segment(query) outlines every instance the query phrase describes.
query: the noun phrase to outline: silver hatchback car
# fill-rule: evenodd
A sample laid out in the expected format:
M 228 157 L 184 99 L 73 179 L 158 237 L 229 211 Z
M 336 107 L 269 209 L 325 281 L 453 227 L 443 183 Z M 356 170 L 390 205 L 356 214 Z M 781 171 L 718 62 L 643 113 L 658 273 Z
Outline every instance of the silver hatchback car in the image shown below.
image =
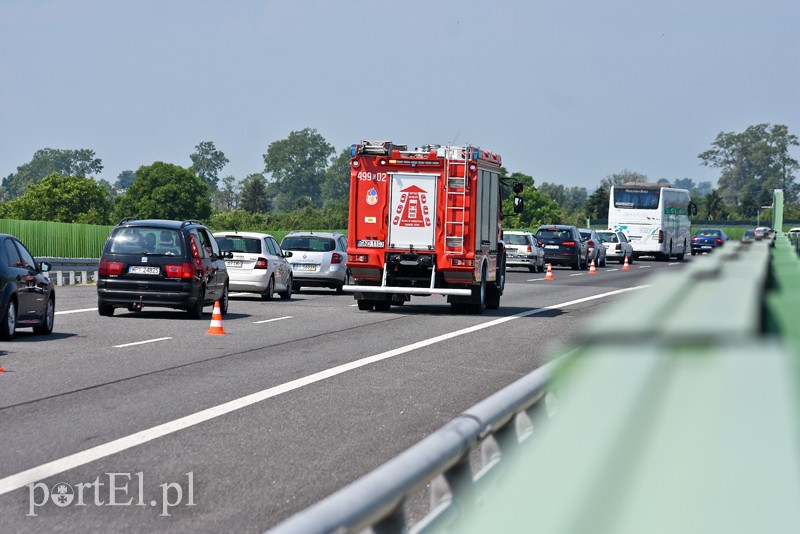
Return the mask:
M 544 251 L 531 232 L 521 231 L 504 231 L 503 235 L 506 251 L 506 265 L 509 267 L 526 267 L 531 272 L 545 272 Z
M 342 233 L 334 232 L 291 232 L 285 236 L 281 243 L 281 249 L 293 253 L 289 260 L 293 274 L 293 291 L 299 291 L 303 286 L 316 287 L 326 287 L 335 289 L 338 293 L 342 293 L 342 287 L 350 281 L 349 273 L 346 266 L 347 254 L 347 239 Z
M 225 260 L 229 278 L 229 286 L 231 291 L 255 293 L 260 294 L 263 300 L 271 300 L 276 292 L 283 299 L 289 299 L 292 293 L 293 273 L 287 259 L 292 254 L 283 252 L 274 237 L 269 234 L 250 232 L 228 232 L 213 233 L 221 250 L 232 253 L 232 258 Z

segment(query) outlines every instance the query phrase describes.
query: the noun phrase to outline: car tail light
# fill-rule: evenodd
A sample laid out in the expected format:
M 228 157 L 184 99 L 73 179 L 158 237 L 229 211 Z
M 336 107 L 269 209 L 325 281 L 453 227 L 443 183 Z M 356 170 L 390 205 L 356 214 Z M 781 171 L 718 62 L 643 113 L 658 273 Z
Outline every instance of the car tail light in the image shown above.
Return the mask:
M 182 278 L 183 274 L 183 265 L 165 265 L 165 270 L 167 278 Z
M 331 264 L 339 264 L 342 262 L 343 258 L 342 254 L 337 253 L 333 253 L 331 259 Z
M 527 247 L 527 252 L 530 253 L 532 252 L 532 248 L 531 244 L 528 244 Z
M 658 235 L 658 243 L 663 243 L 664 239 L 664 234 L 663 230 L 659 230 Z
M 365 254 L 348 254 L 347 262 L 358 263 L 369 263 L 369 256 Z
M 692 240 L 694 242 L 699 242 L 700 240 L 700 238 L 698 237 L 693 237 Z
M 562 241 L 562 246 L 575 247 L 576 245 L 575 241 L 564 241 L 563 243 Z
M 622 249 L 621 244 L 617 244 L 616 247 L 615 246 L 617 252 L 621 252 Z
M 595 245 L 593 241 L 594 240 L 589 240 L 588 243 L 588 247 L 593 248 L 595 247 Z
M 715 237 L 714 242 L 718 244 L 722 244 L 723 242 L 724 241 L 720 238 L 716 238 Z
M 267 269 L 268 267 L 268 260 L 262 257 L 259 257 L 256 262 L 254 268 L 255 269 Z
M 537 241 L 539 246 L 541 246 L 539 247 L 543 246 L 543 241 Z
M 121 262 L 109 262 L 105 259 L 101 259 L 101 260 L 98 266 L 98 274 L 108 276 L 117 276 L 121 275 L 123 270 L 124 264 Z

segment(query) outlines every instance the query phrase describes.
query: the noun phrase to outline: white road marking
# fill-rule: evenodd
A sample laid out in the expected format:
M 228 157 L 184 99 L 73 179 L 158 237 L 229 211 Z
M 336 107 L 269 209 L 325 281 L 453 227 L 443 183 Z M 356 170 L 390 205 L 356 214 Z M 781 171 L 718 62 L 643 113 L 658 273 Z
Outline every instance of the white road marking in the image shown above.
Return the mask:
M 517 319 L 545 313 L 548 311 L 649 287 L 644 285 L 630 288 L 617 290 L 541 308 L 526 311 L 510 316 L 500 318 L 418 342 L 331 368 L 215 406 L 197 412 L 61 458 L 0 479 L 0 495 L 10 492 L 36 482 L 151 441 L 283 394 L 371 364 L 429 346 L 440 342 L 495 326 Z
M 161 337 L 163 338 L 158 338 L 147 340 L 118 345 L 113 346 L 113 348 L 121 348 L 150 343 L 172 339 L 172 337 Z
M 78 313 L 96 311 L 99 309 L 96 306 L 95 308 L 79 309 L 72 310 L 58 311 L 55 312 L 55 315 Z
M 576 274 L 570 274 L 570 276 L 581 276 L 585 273 L 578 273 Z
M 276 321 L 293 318 L 292 317 L 294 316 L 286 316 L 282 317 L 270 319 L 260 321 L 256 321 L 252 324 L 261 324 Z

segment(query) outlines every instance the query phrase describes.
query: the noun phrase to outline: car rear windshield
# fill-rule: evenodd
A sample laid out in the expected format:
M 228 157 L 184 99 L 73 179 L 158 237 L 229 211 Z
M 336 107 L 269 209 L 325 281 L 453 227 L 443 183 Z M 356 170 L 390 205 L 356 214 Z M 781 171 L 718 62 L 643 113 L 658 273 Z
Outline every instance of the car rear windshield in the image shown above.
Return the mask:
M 138 227 L 124 227 L 116 229 L 112 234 L 108 252 L 122 254 L 169 255 L 182 256 L 184 252 L 184 246 L 181 231 L 154 227 L 136 226 Z
M 574 239 L 571 230 L 561 229 L 543 229 L 538 231 L 536 235 L 538 239 L 543 240 L 543 239 L 554 240 L 569 240 Z
M 335 244 L 334 239 L 311 236 L 294 236 L 290 237 L 286 237 L 281 243 L 282 250 L 297 251 L 327 252 L 335 250 Z
M 706 229 L 702 229 L 704 230 L 698 230 L 696 235 L 700 236 L 709 237 L 714 237 L 722 235 L 720 230 Z
M 524 235 L 510 235 L 506 234 L 505 238 L 506 244 L 517 245 L 528 245 L 527 237 Z
M 261 246 L 261 242 L 260 238 L 235 236 L 229 236 L 225 237 L 218 237 L 217 240 L 219 246 L 222 251 L 226 251 L 244 253 L 251 253 L 260 254 L 262 251 Z
M 616 234 L 612 232 L 604 233 L 606 232 L 598 232 L 598 235 L 601 241 L 604 242 L 614 243 L 618 242 L 618 238 Z

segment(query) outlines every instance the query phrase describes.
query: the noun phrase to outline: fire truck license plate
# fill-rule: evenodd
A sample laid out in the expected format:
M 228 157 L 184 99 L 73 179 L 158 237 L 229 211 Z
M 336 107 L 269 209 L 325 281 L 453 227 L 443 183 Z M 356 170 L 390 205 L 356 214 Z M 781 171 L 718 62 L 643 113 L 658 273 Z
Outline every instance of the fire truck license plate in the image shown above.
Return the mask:
M 381 240 L 357 240 L 357 247 L 374 248 L 382 248 L 385 246 L 385 242 Z
M 129 273 L 140 274 L 156 275 L 160 274 L 160 268 L 152 266 L 129 266 Z

